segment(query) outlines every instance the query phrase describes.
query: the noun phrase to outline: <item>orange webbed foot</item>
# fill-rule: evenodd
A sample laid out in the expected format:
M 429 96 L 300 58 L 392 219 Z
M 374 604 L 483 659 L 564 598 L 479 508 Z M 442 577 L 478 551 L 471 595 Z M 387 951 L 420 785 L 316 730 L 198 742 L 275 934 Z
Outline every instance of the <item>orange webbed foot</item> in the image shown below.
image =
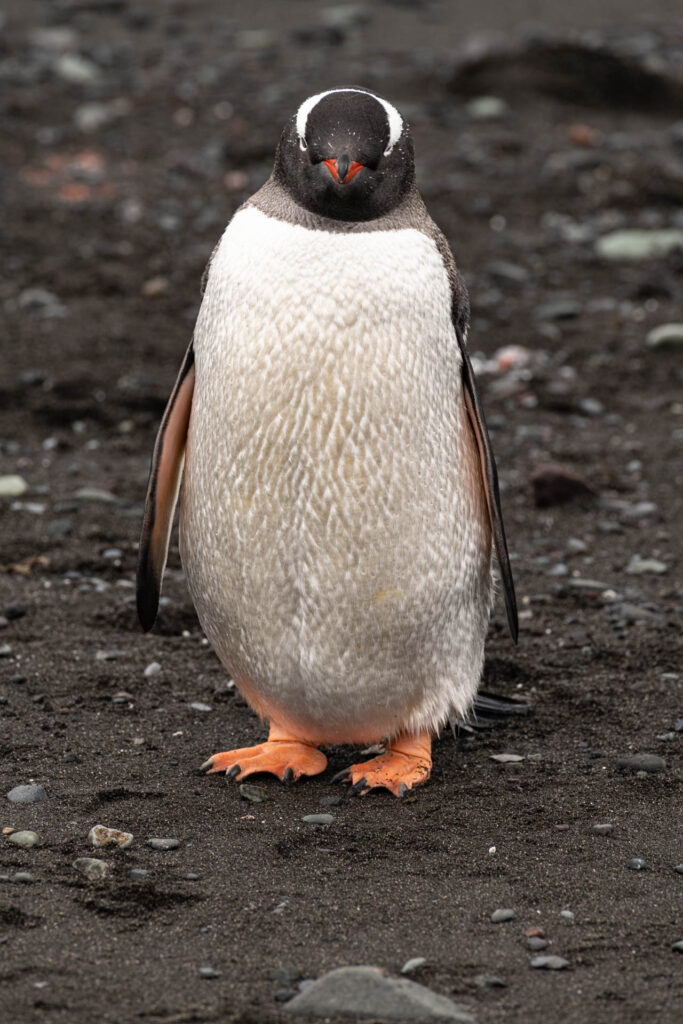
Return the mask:
M 201 770 L 208 774 L 224 772 L 230 780 L 234 779 L 240 781 L 255 773 L 270 773 L 287 782 L 295 781 L 303 775 L 311 776 L 323 772 L 327 765 L 327 759 L 323 753 L 315 747 L 304 742 L 293 740 L 269 740 L 253 747 L 241 748 L 215 754 L 202 765 Z
M 426 782 L 430 776 L 432 763 L 431 754 L 431 737 L 427 734 L 419 734 L 415 736 L 400 736 L 387 745 L 386 752 L 364 763 L 354 764 L 334 778 L 351 782 L 354 793 L 364 796 L 372 789 L 385 788 L 398 797 L 403 797 L 414 788 Z

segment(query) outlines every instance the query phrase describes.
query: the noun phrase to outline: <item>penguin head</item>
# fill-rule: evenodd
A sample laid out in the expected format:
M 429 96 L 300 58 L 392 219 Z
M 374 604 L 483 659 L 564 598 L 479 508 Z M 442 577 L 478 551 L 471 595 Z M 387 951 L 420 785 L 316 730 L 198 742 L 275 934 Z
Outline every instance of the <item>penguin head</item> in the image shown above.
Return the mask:
M 298 204 L 319 215 L 346 221 L 368 221 L 386 213 L 401 202 L 414 183 L 414 157 L 409 128 L 397 110 L 385 100 L 360 88 L 342 88 L 314 95 L 305 100 L 284 128 L 276 154 L 274 176 L 289 192 Z

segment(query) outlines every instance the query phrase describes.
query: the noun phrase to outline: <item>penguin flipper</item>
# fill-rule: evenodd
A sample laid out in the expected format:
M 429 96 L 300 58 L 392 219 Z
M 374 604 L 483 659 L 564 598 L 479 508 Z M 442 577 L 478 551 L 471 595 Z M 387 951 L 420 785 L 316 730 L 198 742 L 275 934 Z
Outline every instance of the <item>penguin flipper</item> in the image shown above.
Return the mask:
M 497 471 L 480 399 L 472 366 L 461 331 L 456 325 L 456 333 L 462 357 L 462 379 L 466 406 L 469 418 L 478 447 L 494 543 L 502 584 L 510 633 L 515 644 L 518 637 L 518 617 L 514 584 L 510 565 L 500 500 Z
M 162 578 L 166 563 L 171 529 L 181 481 L 187 434 L 191 410 L 195 377 L 193 343 L 191 342 L 187 350 L 178 376 L 164 413 L 156 439 L 152 459 L 139 550 L 137 574 L 137 609 L 140 622 L 145 632 L 152 628 L 157 615 Z

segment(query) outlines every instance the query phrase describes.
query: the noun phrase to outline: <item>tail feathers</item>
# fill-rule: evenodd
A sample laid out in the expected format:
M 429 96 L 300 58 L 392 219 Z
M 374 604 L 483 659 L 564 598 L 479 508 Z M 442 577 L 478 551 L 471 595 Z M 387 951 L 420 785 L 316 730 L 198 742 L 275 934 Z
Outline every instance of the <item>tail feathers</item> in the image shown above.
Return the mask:
M 470 714 L 465 718 L 451 719 L 450 724 L 454 734 L 469 733 L 491 729 L 506 724 L 507 719 L 525 717 L 531 713 L 531 707 L 528 703 L 485 692 L 481 692 L 476 695 Z

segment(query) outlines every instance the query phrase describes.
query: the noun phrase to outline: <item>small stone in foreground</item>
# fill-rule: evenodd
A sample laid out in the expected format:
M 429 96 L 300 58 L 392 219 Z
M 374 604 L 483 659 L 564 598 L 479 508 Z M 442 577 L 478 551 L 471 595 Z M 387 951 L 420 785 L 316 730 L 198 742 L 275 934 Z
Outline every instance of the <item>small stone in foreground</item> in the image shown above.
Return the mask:
M 635 754 L 621 758 L 618 762 L 618 768 L 636 771 L 642 771 L 650 773 L 655 773 L 661 771 L 666 767 L 666 763 L 664 759 L 656 755 L 650 754 Z
M 427 963 L 426 957 L 414 957 L 405 962 L 401 969 L 401 975 L 407 975 L 412 974 Z
M 101 824 L 94 825 L 88 834 L 88 838 L 94 847 L 101 847 L 113 844 L 118 846 L 123 849 L 131 845 L 134 839 L 133 834 L 105 826 Z
M 180 844 L 179 840 L 172 838 L 167 838 L 164 837 L 160 838 L 150 838 L 147 842 L 148 845 L 155 850 L 166 851 L 172 850 L 178 848 Z
M 646 337 L 646 343 L 648 347 L 655 348 L 683 344 L 683 324 L 671 322 L 659 325 L 651 330 Z
M 32 883 L 35 879 L 31 873 L 27 872 L 18 872 L 13 876 L 12 881 L 16 883 Z
M 246 783 L 242 783 L 239 787 L 240 795 L 245 799 L 254 803 L 260 803 L 268 800 L 268 796 L 265 790 L 255 785 Z
M 630 860 L 627 865 L 628 868 L 635 871 L 647 870 L 648 866 L 645 861 L 641 858 L 636 857 Z
M 607 835 L 612 833 L 614 829 L 614 825 L 611 823 L 597 823 L 592 826 L 592 830 L 595 834 L 602 835 Z
M 0 497 L 7 498 L 13 498 L 21 496 L 28 490 L 28 486 L 26 482 L 21 476 L 14 474 L 0 476 Z
M 554 955 L 542 956 L 533 957 L 529 963 L 532 968 L 552 970 L 559 970 L 567 968 L 570 962 L 561 957 Z
M 338 1016 L 356 1019 L 373 1018 L 395 1021 L 453 1020 L 466 1024 L 474 1024 L 474 1017 L 460 1005 L 447 998 L 404 978 L 396 979 L 387 976 L 377 967 L 353 966 L 335 969 L 320 977 L 283 1007 L 287 1012 L 312 1015 L 322 1017 Z
M 540 937 L 532 936 L 527 941 L 527 948 L 533 952 L 539 952 L 542 950 L 547 948 L 549 944 L 548 940 Z
M 37 844 L 39 840 L 39 836 L 36 832 L 28 830 L 20 830 L 15 832 L 14 832 L 8 836 L 9 841 L 23 848 L 30 848 Z
M 75 859 L 72 866 L 85 875 L 91 881 L 98 881 L 104 879 L 109 873 L 109 867 L 107 863 L 101 860 L 94 858 L 83 857 Z
M 20 785 L 15 787 L 6 794 L 7 798 L 14 803 L 26 804 L 43 802 L 48 799 L 47 794 L 42 785 L 34 784 L 28 785 Z
M 221 972 L 212 966 L 206 965 L 198 968 L 198 973 L 201 978 L 206 979 L 214 979 L 219 977 Z
M 501 908 L 495 910 L 491 915 L 490 919 L 492 923 L 503 923 L 515 919 L 516 915 L 515 910 L 508 908 Z
M 302 821 L 303 821 L 309 824 L 322 825 L 328 825 L 334 822 L 335 818 L 332 814 L 322 813 L 312 814 L 303 816 Z
M 507 987 L 507 982 L 495 975 L 485 972 L 476 975 L 473 980 L 475 985 L 480 988 L 500 988 Z

